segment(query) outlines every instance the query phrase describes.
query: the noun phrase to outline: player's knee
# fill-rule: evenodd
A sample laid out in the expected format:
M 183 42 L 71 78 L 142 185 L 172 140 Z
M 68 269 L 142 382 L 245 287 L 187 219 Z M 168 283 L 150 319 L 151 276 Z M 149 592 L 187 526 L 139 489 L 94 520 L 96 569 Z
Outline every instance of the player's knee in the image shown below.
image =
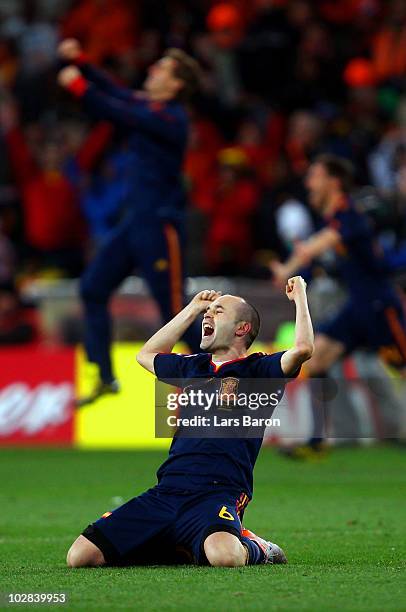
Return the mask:
M 246 561 L 246 551 L 244 547 L 236 536 L 227 532 L 217 532 L 208 536 L 204 543 L 204 548 L 207 559 L 211 566 L 218 567 L 237 567 L 245 565 Z
M 80 551 L 78 550 L 73 546 L 68 550 L 68 551 L 66 559 L 67 566 L 70 568 L 75 568 L 85 566 L 82 562 L 82 556 Z
M 96 567 L 104 565 L 105 563 L 104 555 L 99 548 L 83 536 L 80 536 L 71 546 L 67 554 L 67 559 L 66 559 L 68 567 L 72 568 L 89 567 Z

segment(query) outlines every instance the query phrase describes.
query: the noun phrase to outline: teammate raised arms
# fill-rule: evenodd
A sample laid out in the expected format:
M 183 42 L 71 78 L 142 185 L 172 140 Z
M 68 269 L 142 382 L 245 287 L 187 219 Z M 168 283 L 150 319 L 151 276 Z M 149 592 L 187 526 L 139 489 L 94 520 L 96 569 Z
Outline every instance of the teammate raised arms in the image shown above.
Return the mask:
M 102 395 L 117 392 L 119 387 L 114 374 L 110 354 L 111 332 L 111 320 L 108 309 L 108 302 L 114 290 L 137 267 L 149 286 L 150 292 L 157 302 L 164 322 L 170 320 L 184 305 L 183 247 L 185 240 L 184 213 L 186 198 L 182 174 L 182 164 L 188 136 L 188 117 L 184 104 L 198 85 L 199 69 L 195 60 L 179 49 L 170 49 L 150 67 L 141 93 L 117 84 L 104 73 L 88 63 L 77 40 L 67 40 L 61 43 L 59 52 L 62 59 L 71 64 L 62 69 L 58 76 L 59 84 L 80 100 L 88 113 L 96 117 L 110 120 L 113 124 L 124 131 L 128 140 L 129 154 L 127 212 L 125 219 L 111 233 L 82 277 L 80 285 L 80 294 L 84 304 L 85 320 L 85 347 L 89 361 L 96 363 L 99 369 L 100 380 L 91 396 L 79 400 L 78 405 L 90 403 Z M 199 329 L 189 328 L 185 339 L 193 350 L 199 350 Z
M 177 563 L 181 562 L 231 567 L 249 564 L 286 563 L 286 557 L 280 547 L 257 536 L 242 526 L 243 512 L 253 493 L 253 470 L 262 442 L 264 427 L 260 437 L 183 437 L 177 432 L 173 439 L 168 458 L 157 472 L 158 484 L 92 524 L 80 535 L 69 550 L 67 560 L 69 567 Z M 313 330 L 306 297 L 306 285 L 301 276 L 289 279 L 286 288 L 287 297 L 296 304 L 296 334 L 294 346 L 286 352 L 272 354 L 254 353 L 247 357 L 247 350 L 255 339 L 259 329 L 259 315 L 255 308 L 240 297 L 208 291 L 201 292 L 178 314 L 146 343 L 137 356 L 138 363 L 161 379 L 201 380 L 206 392 L 217 393 L 225 382 L 232 380 L 236 394 L 241 393 L 244 385 L 254 383 L 254 379 L 275 380 L 281 396 L 287 379 L 297 375 L 302 364 L 311 357 L 313 349 Z M 188 327 L 202 314 L 201 353 L 194 355 L 182 355 L 171 353 L 172 348 Z M 274 405 L 268 409 L 271 416 Z

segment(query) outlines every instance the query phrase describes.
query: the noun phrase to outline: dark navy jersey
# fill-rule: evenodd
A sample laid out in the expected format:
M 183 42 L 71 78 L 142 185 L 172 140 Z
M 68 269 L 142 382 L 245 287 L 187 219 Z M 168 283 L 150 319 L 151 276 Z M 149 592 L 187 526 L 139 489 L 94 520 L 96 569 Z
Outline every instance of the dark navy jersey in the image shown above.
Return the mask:
M 364 303 L 373 300 L 380 300 L 384 302 L 390 302 L 397 299 L 395 292 L 388 278 L 383 253 L 374 238 L 368 217 L 363 213 L 357 210 L 353 202 L 349 199 L 345 199 L 339 210 L 328 220 L 327 225 L 340 233 L 341 241 L 335 248 L 338 258 L 339 271 L 350 293 L 350 298 L 361 299 Z
M 101 72 L 88 64 L 83 64 L 80 69 L 89 82 L 89 86 L 83 95 L 83 99 L 88 112 L 100 118 L 108 119 L 123 130 L 128 139 L 130 155 L 130 163 L 128 181 L 128 207 L 130 215 L 138 222 L 143 219 L 161 219 L 175 221 L 180 220 L 185 204 L 185 195 L 182 176 L 182 164 L 187 142 L 188 126 L 188 118 L 185 108 L 178 102 L 174 100 L 163 103 L 152 102 L 129 89 L 118 86 Z
M 262 442 L 263 430 L 260 438 L 186 438 L 175 435 L 171 445 L 168 458 L 157 472 L 158 481 L 163 484 L 177 488 L 190 489 L 221 486 L 245 492 L 251 498 L 253 485 L 253 470 Z M 213 388 L 223 380 L 237 379 L 242 382 L 246 379 L 274 379 L 281 399 L 287 379 L 281 368 L 282 351 L 271 355 L 256 353 L 245 358 L 229 361 L 217 366 L 211 360 L 211 354 L 203 353 L 194 355 L 158 354 L 155 358 L 154 367 L 157 378 L 165 382 L 179 380 L 179 386 L 184 387 L 192 380 L 203 379 L 212 383 Z

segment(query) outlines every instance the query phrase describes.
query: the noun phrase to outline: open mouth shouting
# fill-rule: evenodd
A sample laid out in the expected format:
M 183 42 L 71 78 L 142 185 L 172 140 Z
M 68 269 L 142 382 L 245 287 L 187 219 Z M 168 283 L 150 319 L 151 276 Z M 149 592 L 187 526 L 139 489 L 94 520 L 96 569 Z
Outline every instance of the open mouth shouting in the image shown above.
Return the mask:
M 210 324 L 208 323 L 204 323 L 203 326 L 203 337 L 205 337 L 213 335 L 214 331 L 214 327 Z
M 206 319 L 203 320 L 202 325 L 202 337 L 201 344 L 205 346 L 207 346 L 211 343 L 211 339 L 214 335 L 215 331 L 214 323 L 210 320 L 206 318 Z

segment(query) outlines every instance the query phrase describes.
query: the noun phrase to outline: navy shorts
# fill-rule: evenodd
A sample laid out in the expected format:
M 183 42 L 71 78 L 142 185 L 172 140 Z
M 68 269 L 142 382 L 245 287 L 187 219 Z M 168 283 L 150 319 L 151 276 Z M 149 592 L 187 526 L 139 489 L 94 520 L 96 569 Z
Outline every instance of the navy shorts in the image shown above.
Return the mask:
M 247 495 L 226 489 L 213 489 L 194 492 L 157 485 L 111 512 L 106 512 L 99 520 L 88 526 L 82 534 L 100 549 L 108 565 L 155 565 L 188 563 L 207 564 L 203 544 L 207 536 L 214 532 L 225 531 L 233 534 L 241 538 L 241 521 L 244 509 L 249 501 Z
M 396 303 L 390 305 L 379 302 L 369 302 L 359 303 L 351 299 L 332 319 L 317 326 L 316 331 L 340 342 L 345 345 L 346 355 L 357 349 L 368 349 L 378 352 L 386 362 L 395 367 L 402 368 L 406 365 L 406 325 L 404 312 L 400 304 Z

